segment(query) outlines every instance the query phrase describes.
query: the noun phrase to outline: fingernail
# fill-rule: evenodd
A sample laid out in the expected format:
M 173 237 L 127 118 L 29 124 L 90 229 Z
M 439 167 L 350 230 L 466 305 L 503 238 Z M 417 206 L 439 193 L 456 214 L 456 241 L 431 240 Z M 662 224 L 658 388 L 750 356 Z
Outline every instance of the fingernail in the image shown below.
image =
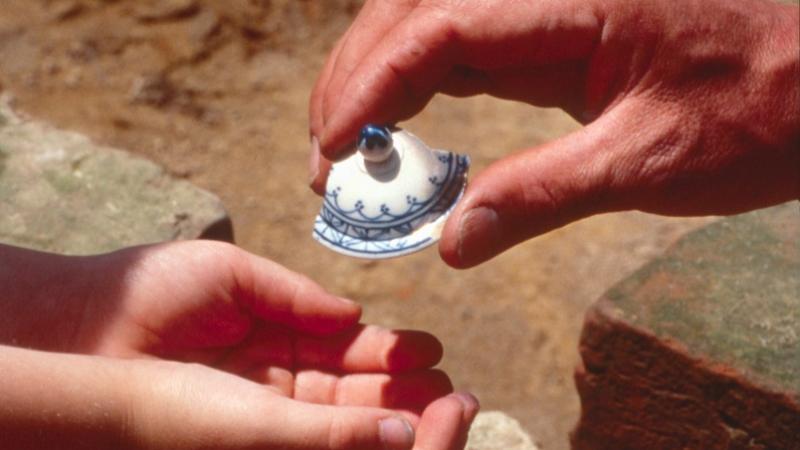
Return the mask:
M 464 408 L 464 420 L 468 423 L 472 422 L 472 421 L 477 414 L 480 409 L 480 404 L 476 397 L 469 393 L 465 392 L 457 392 L 452 395 L 455 397 L 461 402 Z
M 379 432 L 382 445 L 385 450 L 409 450 L 414 444 L 414 432 L 409 422 L 402 418 L 397 416 L 393 416 L 381 420 L 379 423 Z
M 340 297 L 333 297 L 337 300 L 344 305 L 349 306 L 358 306 L 358 304 L 354 301 L 346 298 Z
M 465 409 L 479 409 L 480 407 L 479 401 L 472 394 L 465 392 L 457 392 L 452 395 L 457 398 L 463 405 Z
M 312 135 L 311 140 L 311 152 L 309 160 L 309 185 L 313 184 L 319 174 L 320 148 L 318 139 Z
M 492 253 L 499 246 L 500 228 L 498 214 L 492 208 L 481 206 L 468 211 L 462 215 L 458 228 L 458 246 L 457 251 L 459 259 L 462 264 L 471 264 Z

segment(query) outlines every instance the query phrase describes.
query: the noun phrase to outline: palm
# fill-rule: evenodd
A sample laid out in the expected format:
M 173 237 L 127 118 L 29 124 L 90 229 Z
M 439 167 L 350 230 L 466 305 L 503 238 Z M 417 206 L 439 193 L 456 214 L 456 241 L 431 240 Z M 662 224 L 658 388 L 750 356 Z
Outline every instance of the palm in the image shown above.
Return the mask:
M 145 357 L 201 363 L 276 388 L 279 393 L 299 400 L 321 403 L 388 407 L 420 413 L 427 403 L 453 390 L 444 373 L 429 369 L 441 358 L 441 347 L 435 338 L 425 333 L 405 331 L 398 332 L 357 324 L 360 311 L 357 306 L 336 300 L 309 280 L 267 261 L 253 258 L 229 246 L 207 243 L 200 246 L 195 243 L 141 249 L 109 255 L 103 264 L 125 266 L 127 284 L 119 302 L 105 307 L 89 327 L 94 338 L 91 352 L 108 356 L 135 358 Z M 102 298 L 111 297 L 107 290 L 99 290 Z M 100 317 L 114 317 L 108 322 Z
M 254 329 L 257 319 L 241 305 L 241 300 L 235 293 L 235 283 L 226 279 L 226 275 L 213 275 L 216 268 L 208 266 L 196 271 L 190 269 L 174 274 L 142 277 L 145 283 L 139 283 L 127 293 L 119 310 L 115 311 L 115 320 L 103 328 L 97 352 L 113 356 L 148 356 L 204 362 L 215 361 L 230 349 L 243 343 Z

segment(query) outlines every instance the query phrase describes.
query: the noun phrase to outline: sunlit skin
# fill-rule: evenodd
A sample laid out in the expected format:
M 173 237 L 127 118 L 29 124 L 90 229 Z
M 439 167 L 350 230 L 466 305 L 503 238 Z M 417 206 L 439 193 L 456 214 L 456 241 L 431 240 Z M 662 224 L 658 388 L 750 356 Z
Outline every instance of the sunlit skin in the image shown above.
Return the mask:
M 463 447 L 468 427 L 479 405 L 470 394 L 454 393 L 446 374 L 432 368 L 442 356 L 442 347 L 432 335 L 415 331 L 395 331 L 359 323 L 360 306 L 327 293 L 310 279 L 224 243 L 194 241 L 132 248 L 105 255 L 71 258 L 0 245 L 0 370 L 5 381 L 0 386 L 0 432 L 4 444 L 16 449 L 129 448 L 158 449 L 382 449 L 456 450 Z
M 800 13 L 797 6 L 765 0 L 509 0 L 478 1 L 444 0 L 370 0 L 332 51 L 310 97 L 311 187 L 321 195 L 330 162 L 345 157 L 364 123 L 393 123 L 415 116 L 437 92 L 461 97 L 482 93 L 535 105 L 561 107 L 586 127 L 553 142 L 510 154 L 476 176 L 445 226 L 439 249 L 444 261 L 459 268 L 480 264 L 521 241 L 593 214 L 632 209 L 668 215 L 730 214 L 800 198 Z

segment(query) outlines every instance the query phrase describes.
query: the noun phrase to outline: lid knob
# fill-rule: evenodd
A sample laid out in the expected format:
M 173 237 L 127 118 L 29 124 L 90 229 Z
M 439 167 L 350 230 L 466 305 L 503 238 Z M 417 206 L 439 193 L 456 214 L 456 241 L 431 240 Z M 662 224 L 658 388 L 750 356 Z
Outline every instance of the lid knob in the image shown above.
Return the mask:
M 375 163 L 379 163 L 388 159 L 394 150 L 391 130 L 386 126 L 368 124 L 362 128 L 358 139 L 357 148 L 365 160 Z

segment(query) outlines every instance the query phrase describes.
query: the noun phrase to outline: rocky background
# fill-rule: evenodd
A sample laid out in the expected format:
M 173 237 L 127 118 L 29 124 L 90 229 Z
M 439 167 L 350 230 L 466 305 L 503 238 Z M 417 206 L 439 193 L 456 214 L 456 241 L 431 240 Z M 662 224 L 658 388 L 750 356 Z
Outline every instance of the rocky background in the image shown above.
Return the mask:
M 306 186 L 308 142 L 306 109 L 309 91 L 329 49 L 360 8 L 359 0 L 3 0 L 0 10 L 0 90 L 13 96 L 18 113 L 86 134 L 99 143 L 128 150 L 164 166 L 169 173 L 218 194 L 229 212 L 240 246 L 311 276 L 332 291 L 364 302 L 367 321 L 395 327 L 422 328 L 439 335 L 447 349 L 443 364 L 459 388 L 474 391 L 486 410 L 501 410 L 518 419 L 544 450 L 569 448 L 568 434 L 578 418 L 579 405 L 571 374 L 578 361 L 578 339 L 584 310 L 611 285 L 667 247 L 684 232 L 710 220 L 663 218 L 634 212 L 593 217 L 530 241 L 475 269 L 457 272 L 442 264 L 434 250 L 387 262 L 365 262 L 336 255 L 311 241 L 311 227 L 320 202 Z M 460 100 L 437 96 L 423 113 L 403 125 L 432 145 L 471 154 L 476 172 L 505 154 L 543 142 L 577 129 L 578 125 L 559 111 L 545 110 L 484 97 Z M 83 214 L 90 216 L 98 205 L 87 205 Z
M 654 259 L 608 291 L 587 313 L 579 348 L 583 363 L 576 372 L 576 384 L 581 397 L 581 420 L 572 437 L 573 450 L 701 449 L 706 450 L 796 450 L 800 447 L 800 277 L 800 204 L 793 202 L 723 219 L 684 236 L 662 256 Z

